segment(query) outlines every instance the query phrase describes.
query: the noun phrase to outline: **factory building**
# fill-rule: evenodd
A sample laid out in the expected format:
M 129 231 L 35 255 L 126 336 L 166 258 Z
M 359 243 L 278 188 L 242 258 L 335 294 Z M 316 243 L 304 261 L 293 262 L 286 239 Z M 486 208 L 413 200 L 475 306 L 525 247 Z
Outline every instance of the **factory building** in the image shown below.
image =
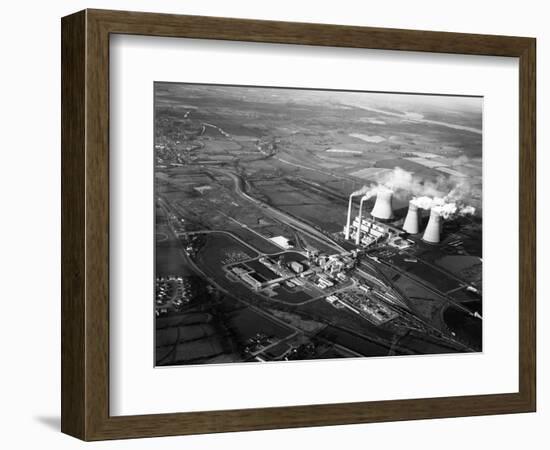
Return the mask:
M 371 212 L 371 216 L 382 222 L 388 221 L 394 218 L 392 203 L 393 191 L 383 186 L 378 186 L 376 194 L 376 200 L 373 208 Z M 351 233 L 351 222 L 353 203 L 353 198 L 362 195 L 360 202 L 359 217 L 362 218 L 363 208 L 364 202 L 368 200 L 372 194 L 367 193 L 364 195 L 366 191 L 361 191 L 353 192 L 349 197 L 348 209 L 346 225 L 344 229 L 345 238 L 349 241 Z
M 261 282 L 248 273 L 241 273 L 240 276 L 241 279 L 252 287 L 253 289 L 258 290 L 262 288 L 262 282 Z
M 388 235 L 391 232 L 389 227 L 384 225 L 384 222 L 388 222 L 394 218 L 392 203 L 393 191 L 386 188 L 380 187 L 377 192 L 375 203 L 369 218 L 364 212 L 364 202 L 370 198 L 366 195 L 360 199 L 359 212 L 356 218 L 351 222 L 353 202 L 353 197 L 358 195 L 354 193 L 351 195 L 349 200 L 347 220 L 344 230 L 345 239 L 354 239 L 356 245 L 369 245 Z
M 292 242 L 287 238 L 283 236 L 276 236 L 269 239 L 278 246 L 286 250 L 292 248 L 293 246 Z
M 300 263 L 296 261 L 292 261 L 290 264 L 290 268 L 296 273 L 302 273 L 304 270 L 304 266 Z
M 351 223 L 352 236 L 355 240 L 356 244 L 359 244 L 367 246 L 372 244 L 388 236 L 391 231 L 388 227 L 371 219 L 363 219 L 360 226 L 359 217 L 356 217 L 352 224 Z

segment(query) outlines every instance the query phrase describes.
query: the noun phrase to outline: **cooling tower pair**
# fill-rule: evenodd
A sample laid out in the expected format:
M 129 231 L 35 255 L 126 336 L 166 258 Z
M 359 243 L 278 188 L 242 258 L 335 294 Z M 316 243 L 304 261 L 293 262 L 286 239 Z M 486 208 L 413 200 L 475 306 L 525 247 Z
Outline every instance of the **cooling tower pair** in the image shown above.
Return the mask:
M 441 216 L 433 207 L 430 212 L 430 217 L 422 238 L 425 242 L 432 243 L 440 243 L 441 225 Z M 408 212 L 403 225 L 403 230 L 410 234 L 419 234 L 419 225 L 420 219 L 417 205 L 410 201 Z

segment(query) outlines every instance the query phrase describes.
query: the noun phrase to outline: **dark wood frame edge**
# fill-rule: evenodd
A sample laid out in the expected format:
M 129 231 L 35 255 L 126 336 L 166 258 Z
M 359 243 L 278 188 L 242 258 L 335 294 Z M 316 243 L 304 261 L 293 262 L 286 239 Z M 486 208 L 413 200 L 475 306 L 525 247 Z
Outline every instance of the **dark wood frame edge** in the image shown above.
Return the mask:
M 536 407 L 536 177 L 536 119 L 535 114 L 536 40 L 532 38 L 310 24 L 102 10 L 84 10 L 62 19 L 62 352 L 62 432 L 86 440 L 93 440 L 161 436 L 419 419 L 511 413 L 535 411 Z M 109 36 L 113 33 L 329 46 L 518 57 L 520 62 L 520 235 L 519 392 L 502 394 L 252 409 L 117 417 L 109 416 L 109 330 L 108 285 L 109 197 L 108 138 Z

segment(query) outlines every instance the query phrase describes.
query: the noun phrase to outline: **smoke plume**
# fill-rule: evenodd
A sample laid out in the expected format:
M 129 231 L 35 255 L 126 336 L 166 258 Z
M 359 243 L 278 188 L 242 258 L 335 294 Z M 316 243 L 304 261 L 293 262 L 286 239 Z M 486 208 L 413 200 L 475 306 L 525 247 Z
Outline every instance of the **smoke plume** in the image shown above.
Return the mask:
M 420 196 L 422 197 L 415 197 L 411 199 L 411 203 L 412 203 L 419 208 L 427 210 L 431 209 L 433 203 L 433 199 L 430 197 L 424 196 Z
M 378 177 L 378 183 L 365 186 L 351 195 L 363 195 L 368 199 L 375 195 L 382 189 L 391 190 L 396 198 L 405 200 L 413 197 L 410 201 L 418 207 L 427 210 L 434 208 L 443 218 L 447 219 L 457 214 L 462 215 L 471 215 L 475 214 L 475 208 L 467 204 L 472 197 L 472 188 L 467 178 L 463 177 L 449 176 L 442 175 L 433 181 L 421 178 L 408 171 L 396 167 L 391 171 L 387 172 Z
M 354 196 L 363 195 L 362 199 L 366 201 L 367 200 L 368 200 L 382 191 L 391 191 L 391 189 L 388 189 L 386 186 L 382 185 L 371 185 L 369 186 L 364 186 L 360 189 L 352 193 L 351 195 Z
M 437 212 L 439 215 L 445 219 L 448 219 L 457 213 L 457 207 L 455 203 L 445 203 L 441 205 L 432 206 L 432 210 Z
M 351 195 L 352 196 L 357 196 L 366 194 L 371 188 L 370 186 L 366 186 L 366 185 L 364 186 L 358 190 L 354 191 Z

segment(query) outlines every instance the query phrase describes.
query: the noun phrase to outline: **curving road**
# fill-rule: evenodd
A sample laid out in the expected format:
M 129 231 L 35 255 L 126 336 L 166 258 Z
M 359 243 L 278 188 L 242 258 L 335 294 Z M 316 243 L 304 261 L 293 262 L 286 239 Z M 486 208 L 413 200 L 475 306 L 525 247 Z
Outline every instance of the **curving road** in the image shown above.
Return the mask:
M 230 177 L 234 182 L 234 189 L 236 194 L 248 201 L 265 210 L 266 212 L 277 220 L 310 236 L 321 241 L 338 252 L 345 252 L 346 250 L 333 240 L 315 228 L 286 213 L 275 208 L 255 198 L 246 193 L 243 187 L 244 183 L 241 177 L 232 172 L 217 168 L 216 169 L 208 168 L 207 170 L 220 172 L 225 175 Z

